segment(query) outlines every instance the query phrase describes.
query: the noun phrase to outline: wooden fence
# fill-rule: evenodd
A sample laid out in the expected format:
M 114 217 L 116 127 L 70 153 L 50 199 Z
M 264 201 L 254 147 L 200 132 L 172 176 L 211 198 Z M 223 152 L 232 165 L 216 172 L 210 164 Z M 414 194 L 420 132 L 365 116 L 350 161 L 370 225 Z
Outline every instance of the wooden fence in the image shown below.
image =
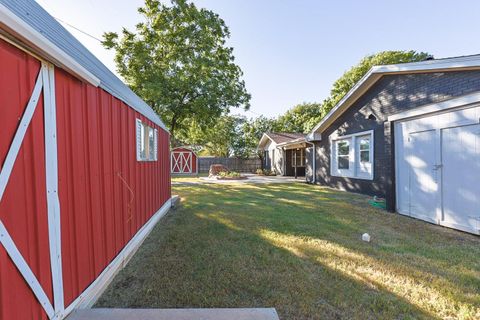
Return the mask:
M 210 165 L 215 164 L 221 164 L 227 167 L 230 171 L 242 172 L 246 173 L 247 172 L 254 173 L 257 169 L 261 168 L 261 160 L 258 158 L 251 158 L 247 159 L 235 158 L 211 157 L 199 157 L 198 161 L 199 165 L 199 173 L 208 173 L 209 171 Z

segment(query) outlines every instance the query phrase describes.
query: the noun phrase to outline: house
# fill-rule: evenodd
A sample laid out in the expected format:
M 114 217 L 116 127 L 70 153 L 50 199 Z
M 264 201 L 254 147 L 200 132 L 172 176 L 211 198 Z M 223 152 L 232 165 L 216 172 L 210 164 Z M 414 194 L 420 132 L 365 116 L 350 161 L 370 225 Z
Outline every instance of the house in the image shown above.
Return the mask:
M 157 221 L 167 212 L 171 205 L 169 135 L 162 122 L 149 106 L 138 97 L 54 19 L 33 0 L 0 0 L 0 283 L 0 319 L 64 319 L 73 309 L 90 305 L 112 277 L 132 254 Z
M 468 56 L 373 67 L 311 131 L 305 140 L 314 144 L 307 150 L 307 181 L 346 190 L 385 198 L 388 210 L 434 223 L 476 234 L 480 233 L 480 122 L 480 55 Z
M 258 149 L 262 154 L 263 168 L 267 170 L 271 170 L 282 176 L 305 176 L 306 147 L 309 143 L 305 139 L 305 134 L 295 133 L 270 132 L 268 133 L 264 133 L 259 142 Z

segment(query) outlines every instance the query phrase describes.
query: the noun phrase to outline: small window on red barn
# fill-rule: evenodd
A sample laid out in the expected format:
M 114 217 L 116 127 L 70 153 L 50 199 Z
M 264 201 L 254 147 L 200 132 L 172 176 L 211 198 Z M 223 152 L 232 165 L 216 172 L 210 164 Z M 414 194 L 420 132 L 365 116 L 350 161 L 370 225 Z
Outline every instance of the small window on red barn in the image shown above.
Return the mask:
M 136 123 L 137 161 L 157 161 L 157 130 L 151 127 L 139 119 L 137 119 Z

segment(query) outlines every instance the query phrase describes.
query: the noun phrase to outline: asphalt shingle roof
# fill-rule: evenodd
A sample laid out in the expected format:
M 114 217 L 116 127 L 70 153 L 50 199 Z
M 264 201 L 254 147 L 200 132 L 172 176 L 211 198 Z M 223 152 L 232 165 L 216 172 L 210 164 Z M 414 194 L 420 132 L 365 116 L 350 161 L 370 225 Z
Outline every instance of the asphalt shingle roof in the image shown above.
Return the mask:
M 277 144 L 287 142 L 301 138 L 305 138 L 306 135 L 301 133 L 294 133 L 276 132 L 270 132 L 265 134 Z

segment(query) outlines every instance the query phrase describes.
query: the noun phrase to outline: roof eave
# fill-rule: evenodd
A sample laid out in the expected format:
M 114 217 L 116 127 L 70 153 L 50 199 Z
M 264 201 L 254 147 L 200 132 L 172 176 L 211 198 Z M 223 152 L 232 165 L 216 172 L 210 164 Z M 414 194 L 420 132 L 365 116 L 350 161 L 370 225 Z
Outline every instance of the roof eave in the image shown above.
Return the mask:
M 2 4 L 0 4 L 0 25 L 16 38 L 32 48 L 37 53 L 48 60 L 52 61 L 73 74 L 98 88 L 100 80 L 95 76 L 83 67 L 40 33 L 21 19 Z
M 455 71 L 470 70 L 476 70 L 480 69 L 480 59 L 473 59 L 471 60 L 449 62 L 448 60 L 432 61 L 426 61 L 421 63 L 401 64 L 378 66 L 372 67 L 340 101 L 335 106 L 311 131 L 307 136 L 309 141 L 321 140 L 321 133 L 327 128 L 344 112 L 374 84 L 384 75 L 393 74 L 404 74 L 430 72 L 439 72 L 457 70 Z M 317 138 L 320 134 L 320 139 Z

